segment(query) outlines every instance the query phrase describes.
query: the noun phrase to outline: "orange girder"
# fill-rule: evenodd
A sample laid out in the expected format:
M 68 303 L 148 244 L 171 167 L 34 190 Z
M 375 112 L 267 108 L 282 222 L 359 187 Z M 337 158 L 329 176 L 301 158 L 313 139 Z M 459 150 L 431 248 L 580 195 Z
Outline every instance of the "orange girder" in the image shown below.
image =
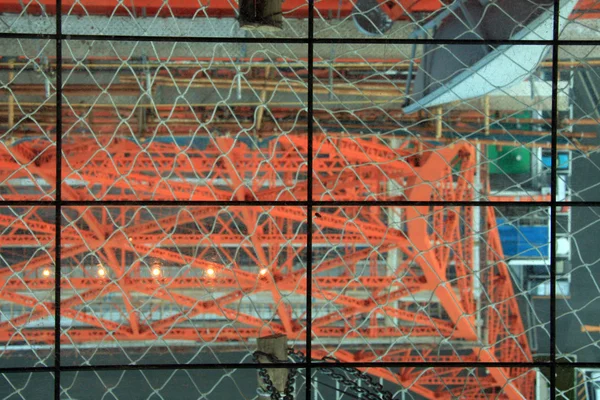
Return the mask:
M 152 16 L 191 18 L 206 17 L 216 18 L 223 17 L 236 17 L 237 7 L 224 0 L 215 0 L 203 5 L 185 0 L 169 0 L 167 4 L 160 0 L 146 0 L 128 4 L 121 3 L 116 0 L 87 0 L 79 3 L 73 0 L 62 0 L 62 14 L 85 16 L 90 15 L 140 15 L 145 14 Z M 399 0 L 391 1 L 379 0 L 393 20 L 402 19 L 409 20 L 411 15 L 417 13 L 432 13 L 439 10 L 445 3 L 441 0 Z M 35 15 L 42 14 L 53 15 L 56 11 L 56 2 L 52 0 L 0 0 L 0 13 L 26 13 Z M 315 17 L 335 15 L 339 18 L 347 18 L 352 12 L 353 4 L 351 0 L 338 1 L 334 0 L 321 0 L 315 3 Z M 304 0 L 287 0 L 282 2 L 282 11 L 285 18 L 308 18 L 308 3 Z M 598 18 L 600 8 L 595 0 L 580 0 L 575 9 L 573 18 Z
M 471 206 L 393 206 L 385 209 L 402 217 L 403 225 L 390 226 L 382 207 L 321 207 L 313 216 L 313 249 L 306 249 L 306 207 L 289 205 L 281 206 L 134 207 L 124 206 L 63 207 L 61 301 L 62 318 L 79 322 L 77 326 L 65 326 L 60 340 L 73 344 L 97 341 L 183 340 L 201 342 L 245 341 L 265 334 L 284 333 L 300 343 L 306 340 L 306 295 L 313 297 L 313 357 L 332 355 L 346 362 L 397 361 L 531 361 L 531 355 L 502 251 L 492 207 L 487 209 L 487 259 L 494 267 L 485 280 L 485 291 L 497 307 L 485 317 L 487 333 L 480 337 L 474 322 L 478 311 L 473 291 Z M 121 199 L 218 200 L 306 200 L 306 137 L 282 137 L 268 142 L 268 150 L 259 150 L 228 138 L 210 139 L 204 149 L 184 148 L 168 142 L 148 144 L 144 154 L 131 140 L 81 139 L 63 144 L 63 200 Z M 314 192 L 316 199 L 361 200 L 377 193 L 380 200 L 398 197 L 385 195 L 389 179 L 404 186 L 403 199 L 425 201 L 472 201 L 476 151 L 467 141 L 444 148 L 403 143 L 397 150 L 373 140 L 318 136 L 313 144 L 315 159 Z M 39 301 L 34 293 L 52 294 L 54 277 L 41 275 L 52 263 L 54 227 L 44 206 L 25 211 L 18 208 L 0 215 L 1 250 L 46 248 L 47 252 L 35 253 L 0 270 L 1 301 L 21 305 L 32 310 L 0 324 L 0 339 L 8 344 L 22 342 L 53 343 L 53 325 L 30 328 L 27 323 L 51 318 L 55 308 L 50 299 Z M 369 373 L 404 385 L 427 398 L 440 398 L 440 387 L 447 386 L 477 399 L 483 391 L 506 399 L 532 398 L 534 375 L 522 370 L 490 366 L 488 378 L 472 379 L 455 370 L 425 375 L 406 369 L 369 368 Z M 6 199 L 24 199 L 31 194 L 18 186 L 23 179 L 38 182 L 27 189 L 36 188 L 45 199 L 53 198 L 54 158 L 47 141 L 29 140 L 0 150 L 0 176 Z M 424 347 L 419 354 L 398 344 L 384 351 L 374 345 L 365 350 L 364 342 L 403 340 L 444 340 L 472 344 L 464 350 L 435 355 Z M 83 308 L 108 303 L 120 310 L 113 297 L 120 296 L 127 315 L 117 322 Z M 173 305 L 179 311 L 159 317 L 139 314 L 140 304 L 151 300 L 160 305 Z M 307 293 L 305 258 L 307 250 L 313 253 L 313 293 Z M 249 299 L 270 306 L 262 317 L 240 307 Z M 378 267 L 378 258 L 394 254 L 398 261 L 392 271 Z M 421 308 L 434 299 L 443 309 L 435 318 Z M 363 344 L 361 350 L 342 350 L 346 341 Z M 155 261 L 161 265 L 160 276 L 152 276 L 149 271 Z M 95 275 L 97 263 L 108 271 L 105 277 Z M 447 277 L 451 264 L 456 277 Z

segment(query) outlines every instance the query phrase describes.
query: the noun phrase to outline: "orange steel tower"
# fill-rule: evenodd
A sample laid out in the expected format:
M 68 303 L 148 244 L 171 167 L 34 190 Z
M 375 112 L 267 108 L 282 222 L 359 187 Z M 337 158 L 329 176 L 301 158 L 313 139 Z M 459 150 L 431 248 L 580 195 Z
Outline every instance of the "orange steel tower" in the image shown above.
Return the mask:
M 144 8 L 149 15 L 187 17 L 198 15 L 198 5 L 185 0 L 169 0 L 169 7 L 165 7 L 161 0 L 147 0 L 125 5 L 116 0 L 87 0 L 83 3 L 72 0 L 66 0 L 61 3 L 63 14 L 78 15 L 139 15 Z M 411 15 L 419 13 L 429 14 L 440 10 L 450 2 L 442 0 L 402 0 L 388 1 L 380 0 L 386 13 L 393 20 L 410 20 Z M 23 1 L 13 0 L 1 0 L 0 5 L 0 12 L 7 13 L 19 13 L 26 9 L 27 13 L 32 15 L 47 14 L 52 15 L 56 13 L 56 2 L 51 0 L 27 0 Z M 352 14 L 355 1 L 349 0 L 323 0 L 315 3 L 314 7 L 317 15 L 335 15 L 339 18 L 344 18 Z M 212 18 L 235 17 L 237 10 L 236 4 L 223 0 L 217 0 L 203 5 L 200 15 Z M 301 0 L 287 0 L 282 3 L 282 12 L 287 19 L 299 18 L 308 18 L 308 7 L 306 2 Z M 575 12 L 572 18 L 583 19 L 599 18 L 600 6 L 595 0 L 580 0 L 575 8 Z
M 75 142 L 67 139 L 62 143 L 63 201 L 73 201 L 63 206 L 61 241 L 61 342 L 76 348 L 84 343 L 97 343 L 99 348 L 111 343 L 188 341 L 209 344 L 232 341 L 244 347 L 250 339 L 273 333 L 285 333 L 297 349 L 302 349 L 308 336 L 306 297 L 311 297 L 312 358 L 331 356 L 346 362 L 531 362 L 532 358 L 498 234 L 493 208 L 472 206 L 477 179 L 475 146 L 461 140 L 447 147 L 409 140 L 390 145 L 382 140 L 317 135 L 313 143 L 312 196 L 315 201 L 383 200 L 385 205 L 332 204 L 313 206 L 311 248 L 307 248 L 307 140 L 302 134 L 263 139 L 258 147 L 245 140 L 209 135 L 193 145 L 163 141 L 134 142 L 129 140 L 79 136 Z M 0 270 L 1 301 L 22 307 L 26 312 L 0 323 L 0 339 L 5 345 L 54 343 L 54 326 L 42 322 L 54 316 L 54 208 L 18 206 L 0 216 L 2 247 L 14 262 Z M 426 372 L 414 367 L 368 369 L 369 373 L 406 387 L 426 398 L 489 398 L 491 394 L 510 399 L 533 398 L 535 372 L 526 368 L 486 367 L 465 375 L 463 369 L 446 365 Z M 48 140 L 24 140 L 0 149 L 0 176 L 4 200 L 53 199 L 56 157 Z M 209 200 L 211 205 L 175 206 L 165 203 L 141 207 L 135 204 L 84 206 L 77 201 L 94 200 Z M 307 256 L 312 256 L 312 293 L 307 293 Z M 264 201 L 245 206 L 239 201 Z M 452 202 L 444 207 L 434 202 Z

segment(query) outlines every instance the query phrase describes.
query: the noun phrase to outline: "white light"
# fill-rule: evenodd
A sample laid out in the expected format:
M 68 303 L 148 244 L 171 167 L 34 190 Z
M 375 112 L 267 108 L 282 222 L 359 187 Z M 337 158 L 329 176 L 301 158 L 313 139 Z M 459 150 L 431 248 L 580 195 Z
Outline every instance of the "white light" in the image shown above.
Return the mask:
M 211 277 L 213 277 L 215 274 L 215 270 L 211 268 L 210 268 L 206 270 L 207 275 Z
M 43 268 L 42 274 L 44 277 L 48 277 L 52 274 L 51 273 L 50 269 L 46 268 L 44 270 Z
M 106 270 L 104 268 L 100 267 L 97 272 L 98 274 L 98 276 L 103 277 L 106 275 Z
M 157 277 L 161 275 L 161 269 L 159 267 L 156 267 L 152 268 L 151 272 L 153 276 Z
M 260 270 L 259 273 L 262 277 L 263 276 L 267 274 L 268 270 L 267 268 L 264 268 Z

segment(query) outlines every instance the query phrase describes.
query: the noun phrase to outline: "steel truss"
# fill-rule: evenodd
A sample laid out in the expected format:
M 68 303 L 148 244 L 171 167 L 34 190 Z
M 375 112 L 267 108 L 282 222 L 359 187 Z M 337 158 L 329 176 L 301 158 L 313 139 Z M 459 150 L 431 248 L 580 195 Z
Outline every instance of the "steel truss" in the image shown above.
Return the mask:
M 307 250 L 306 220 L 308 144 L 304 136 L 279 136 L 254 147 L 232 138 L 210 136 L 192 147 L 154 141 L 143 145 L 128 140 L 97 137 L 63 142 L 63 200 L 282 200 L 290 203 L 274 206 L 197 206 L 191 207 L 75 206 L 63 205 L 61 240 L 61 341 L 68 344 L 148 341 L 244 342 L 262 335 L 284 332 L 300 348 L 307 339 L 306 296 L 312 296 L 312 358 L 331 356 L 346 362 L 397 361 L 433 362 L 437 361 L 528 362 L 533 361 L 491 207 L 402 205 L 401 201 L 473 201 L 475 188 L 475 147 L 461 140 L 446 148 L 408 140 L 391 147 L 371 140 L 317 135 L 313 143 L 313 199 L 327 200 L 382 200 L 398 200 L 398 206 L 324 207 L 314 208 L 312 248 Z M 43 323 L 54 318 L 53 207 L 18 207 L 3 210 L 0 220 L 4 260 L 15 260 L 0 270 L 2 303 L 22 307 L 25 311 L 0 323 L 0 338 L 7 348 L 20 343 L 54 343 L 53 323 Z M 501 398 L 533 398 L 535 372 L 526 368 L 489 367 L 464 375 L 459 368 L 437 368 L 433 370 L 370 368 L 368 373 L 403 385 L 427 398 L 436 399 L 468 394 L 471 399 L 497 394 Z M 4 148 L 0 156 L 4 197 L 14 199 L 53 198 L 56 159 L 45 140 L 24 140 Z M 307 293 L 306 252 L 313 254 L 312 293 Z M 475 224 L 475 212 L 481 213 L 482 225 Z M 486 259 L 477 270 L 475 259 Z M 440 305 L 436 312 L 429 305 Z

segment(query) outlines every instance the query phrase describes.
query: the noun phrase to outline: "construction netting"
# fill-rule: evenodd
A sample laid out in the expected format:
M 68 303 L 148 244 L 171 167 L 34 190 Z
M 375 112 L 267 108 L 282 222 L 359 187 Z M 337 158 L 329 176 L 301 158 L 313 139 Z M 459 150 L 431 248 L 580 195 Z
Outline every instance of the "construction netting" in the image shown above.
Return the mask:
M 591 399 L 598 392 L 600 352 L 598 248 L 600 179 L 598 130 L 600 95 L 600 3 L 588 0 L 457 0 L 268 2 L 102 1 L 5 1 L 0 3 L 0 397 L 30 399 L 136 398 L 217 399 Z M 260 339 L 286 338 L 281 353 L 261 346 Z

